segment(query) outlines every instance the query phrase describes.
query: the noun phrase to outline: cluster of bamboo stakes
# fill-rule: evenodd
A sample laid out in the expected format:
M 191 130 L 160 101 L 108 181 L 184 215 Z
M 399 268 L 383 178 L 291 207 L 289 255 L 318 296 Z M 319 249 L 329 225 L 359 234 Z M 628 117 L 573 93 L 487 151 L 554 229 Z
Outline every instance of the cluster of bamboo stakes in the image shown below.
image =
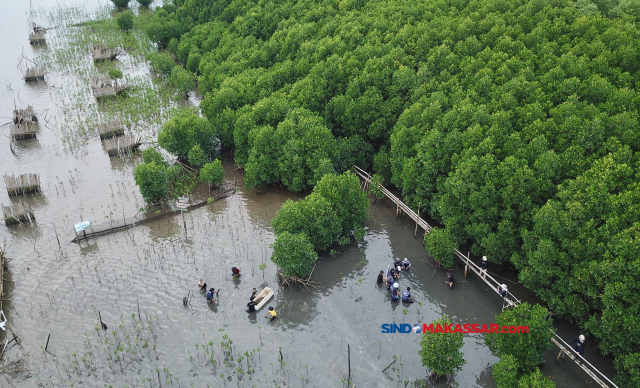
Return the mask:
M 91 79 L 91 86 L 93 93 L 94 97 L 97 99 L 105 97 L 114 97 L 124 91 L 131 86 L 125 83 L 121 84 L 116 81 L 112 80 L 107 74 L 102 76 L 98 76 Z
M 44 80 L 45 78 L 45 71 L 42 67 L 38 66 L 33 66 L 35 67 L 27 67 L 24 77 L 25 81 L 35 81 Z
M 12 176 L 4 175 L 4 179 L 9 196 L 15 196 L 22 195 L 33 192 L 41 192 L 41 184 L 39 174 L 27 173 L 29 174 L 22 174 L 17 176 L 13 175 Z
M 142 143 L 142 139 L 134 135 L 126 135 L 118 137 L 114 137 L 107 139 L 103 142 L 105 149 L 109 156 L 129 156 L 133 152 L 137 150 Z
M 121 50 L 117 48 L 107 48 L 106 43 L 98 43 L 96 44 L 91 44 L 91 51 L 94 61 L 97 62 L 107 60 L 116 60 L 117 56 L 122 54 Z
M 119 136 L 124 135 L 125 127 L 122 120 L 113 120 L 109 122 L 105 123 L 98 124 L 98 131 L 101 141 L 115 136 Z
M 27 222 L 31 223 L 35 221 L 35 217 L 31 208 L 27 203 L 21 201 L 13 205 L 9 206 L 0 205 L 2 209 L 5 222 L 7 226 L 9 225 Z
M 37 123 L 32 121 L 27 121 L 17 124 L 12 124 L 10 127 L 10 138 L 20 140 L 20 139 L 35 138 L 37 133 L 38 127 Z
M 29 105 L 25 109 L 17 108 L 13 109 L 13 122 L 16 124 L 27 122 L 37 122 L 37 118 L 33 106 Z

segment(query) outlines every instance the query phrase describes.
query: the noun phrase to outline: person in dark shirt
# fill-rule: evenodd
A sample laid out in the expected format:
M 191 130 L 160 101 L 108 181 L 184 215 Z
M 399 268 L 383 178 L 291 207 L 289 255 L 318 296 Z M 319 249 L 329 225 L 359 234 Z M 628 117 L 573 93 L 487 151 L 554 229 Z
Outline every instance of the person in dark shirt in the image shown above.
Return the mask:
M 450 287 L 451 290 L 455 282 L 455 280 L 452 274 L 453 273 L 448 273 L 448 280 L 444 282 L 447 283 L 448 283 Z
M 251 313 L 256 312 L 255 306 L 256 304 L 254 300 L 256 298 L 253 296 L 251 296 L 250 301 L 247 305 L 248 309 L 246 311 L 247 313 Z
M 251 295 L 250 300 L 252 300 L 256 297 L 257 291 L 256 287 L 255 289 L 254 287 Z
M 378 285 L 379 284 L 383 283 L 385 279 L 384 278 L 384 274 L 382 270 L 379 273 L 377 280 Z
M 404 258 L 403 262 L 402 263 L 402 268 L 403 270 L 407 270 L 411 267 L 411 263 L 409 262 L 408 258 Z
M 399 267 L 401 267 L 402 263 L 399 258 L 395 258 L 397 259 L 394 261 L 393 267 L 397 269 Z
M 575 351 L 576 355 L 580 355 L 582 358 L 585 348 L 585 337 L 584 335 L 580 335 L 579 337 L 572 342 L 571 346 L 574 351 Z M 579 363 L 582 361 L 580 357 L 575 357 L 577 358 Z
M 486 256 L 483 256 L 481 260 L 478 263 L 479 268 L 480 266 L 480 274 L 483 279 L 486 278 L 487 271 L 488 265 L 488 261 Z
M 207 286 L 206 281 L 205 283 L 203 279 L 200 279 L 199 284 L 200 291 L 206 292 L 207 288 Z
M 392 274 L 390 273 L 386 280 L 385 281 L 387 288 L 391 287 L 393 285 L 394 281 Z
M 508 286 L 507 288 L 506 284 L 503 284 L 498 287 L 498 293 L 502 296 L 500 297 L 505 298 L 508 292 Z
M 218 302 L 214 299 L 213 298 L 214 295 L 218 295 L 217 294 L 214 288 L 212 288 L 208 291 L 210 292 L 207 292 L 206 297 L 208 303 L 211 302 L 218 304 Z
M 395 283 L 391 286 L 390 291 L 391 300 L 394 301 L 394 302 L 399 300 L 399 293 L 398 289 L 399 285 L 398 283 Z
M 410 287 L 407 287 L 406 291 L 404 291 L 402 295 L 402 299 L 403 303 L 412 303 L 416 300 L 412 297 L 411 296 L 410 291 Z

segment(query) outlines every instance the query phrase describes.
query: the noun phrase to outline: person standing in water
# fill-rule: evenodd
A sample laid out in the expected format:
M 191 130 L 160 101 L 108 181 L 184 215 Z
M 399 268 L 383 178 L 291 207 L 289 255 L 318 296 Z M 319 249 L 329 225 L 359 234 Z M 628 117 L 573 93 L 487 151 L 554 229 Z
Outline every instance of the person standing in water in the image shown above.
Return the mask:
M 257 293 L 257 289 L 255 288 L 254 287 L 250 298 L 252 300 L 256 297 Z
M 391 300 L 395 302 L 399 300 L 399 293 L 398 289 L 399 285 L 398 283 L 394 283 L 390 289 L 390 292 Z
M 402 263 L 402 269 L 404 270 L 408 270 L 411 266 L 411 264 L 408 258 L 404 258 L 404 259 Z
M 234 278 L 234 279 L 240 276 L 240 271 L 237 267 L 233 266 L 231 270 L 232 270 L 232 275 Z
M 415 298 L 411 297 L 410 291 L 410 287 L 408 287 L 407 286 L 406 291 L 404 291 L 402 295 L 402 299 L 403 303 L 411 303 L 415 302 Z
M 199 284 L 200 291 L 205 292 L 207 290 L 207 286 L 206 281 L 205 283 L 203 279 L 200 279 Z
M 274 307 L 270 306 L 267 315 L 265 315 L 265 318 L 268 317 L 270 322 L 276 318 L 277 317 L 277 313 Z
M 254 300 L 255 298 L 256 297 L 252 296 L 251 295 L 249 303 L 247 305 L 248 309 L 246 311 L 247 313 L 251 313 L 256 312 L 255 306 L 256 304 Z
M 379 284 L 383 283 L 385 281 L 384 276 L 384 274 L 382 270 L 381 270 L 378 275 L 377 282 Z
M 451 290 L 455 282 L 455 280 L 452 273 L 448 273 L 448 280 L 444 282 L 447 283 L 448 283 L 450 287 Z

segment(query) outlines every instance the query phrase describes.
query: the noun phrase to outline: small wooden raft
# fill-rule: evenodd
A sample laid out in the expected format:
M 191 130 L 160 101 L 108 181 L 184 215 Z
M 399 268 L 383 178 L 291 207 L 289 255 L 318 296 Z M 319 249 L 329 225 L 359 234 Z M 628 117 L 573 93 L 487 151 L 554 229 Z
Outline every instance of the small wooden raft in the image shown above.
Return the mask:
M 25 81 L 35 81 L 44 80 L 45 78 L 45 73 L 44 69 L 38 66 L 34 67 L 28 68 L 27 67 L 26 72 L 24 77 Z
M 45 43 L 46 39 L 45 35 L 47 30 L 36 25 L 36 23 L 32 22 L 33 31 L 29 33 L 29 40 L 31 45 L 40 44 L 41 44 Z
M 105 149 L 109 156 L 127 156 L 138 149 L 142 142 L 140 138 L 133 135 L 125 135 L 118 137 L 114 137 L 107 139 L 103 142 Z
M 10 176 L 8 175 L 4 175 L 4 179 L 9 196 L 13 196 L 22 195 L 33 192 L 40 192 L 41 188 L 40 185 L 41 185 L 40 181 L 39 174 L 27 173 L 29 174 L 22 174 L 16 177 L 15 175 Z
M 125 128 L 122 120 L 113 120 L 106 123 L 98 124 L 98 129 L 99 135 L 102 140 L 110 138 L 115 136 L 119 136 L 124 135 Z
M 5 222 L 6 226 L 25 222 L 31 222 L 35 221 L 35 217 L 29 205 L 19 201 L 16 205 L 8 206 L 0 205 L 2 209 Z
M 26 122 L 37 122 L 37 118 L 33 106 L 29 105 L 24 109 L 17 109 L 17 108 L 13 110 L 13 120 L 15 124 Z
M 96 44 L 91 44 L 91 51 L 94 61 L 95 62 L 107 60 L 113 60 L 117 58 L 117 56 L 122 54 L 121 50 L 117 48 L 107 48 L 105 43 L 100 43 Z
M 116 81 L 112 80 L 109 76 L 99 76 L 91 78 L 91 85 L 94 97 L 98 99 L 105 97 L 112 97 L 117 95 L 121 93 L 130 86 L 126 84 L 120 84 Z
M 21 139 L 32 138 L 36 137 L 36 134 L 38 129 L 38 125 L 34 122 L 27 121 L 22 123 L 16 124 L 11 124 L 10 129 L 10 138 L 19 140 Z

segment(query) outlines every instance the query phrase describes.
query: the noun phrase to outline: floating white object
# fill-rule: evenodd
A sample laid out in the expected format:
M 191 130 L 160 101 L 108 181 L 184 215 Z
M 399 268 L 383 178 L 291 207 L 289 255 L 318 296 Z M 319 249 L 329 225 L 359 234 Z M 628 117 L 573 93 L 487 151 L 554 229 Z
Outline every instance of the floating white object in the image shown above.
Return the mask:
M 4 314 L 3 310 L 0 310 L 0 315 L 2 315 L 3 320 L 4 321 L 0 322 L 0 329 L 1 329 L 6 332 L 5 325 L 7 321 L 6 316 Z

